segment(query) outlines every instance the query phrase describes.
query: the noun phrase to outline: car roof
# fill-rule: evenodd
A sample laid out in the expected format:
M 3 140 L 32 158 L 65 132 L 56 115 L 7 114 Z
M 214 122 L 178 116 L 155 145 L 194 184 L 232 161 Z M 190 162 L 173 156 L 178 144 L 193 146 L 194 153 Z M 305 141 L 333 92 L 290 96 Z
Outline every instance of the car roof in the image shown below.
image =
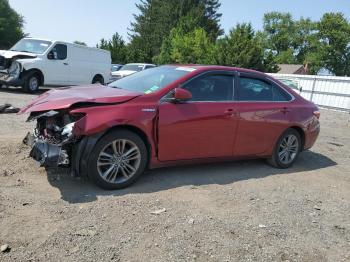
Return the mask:
M 140 65 L 144 66 L 145 65 L 150 65 L 155 66 L 157 65 L 146 63 L 129 63 L 125 65 Z
M 202 71 L 219 70 L 237 71 L 242 72 L 249 73 L 253 73 L 257 74 L 266 75 L 262 72 L 250 69 L 235 67 L 224 66 L 216 65 L 208 65 L 190 64 L 169 64 L 169 66 L 184 67 L 199 69 Z

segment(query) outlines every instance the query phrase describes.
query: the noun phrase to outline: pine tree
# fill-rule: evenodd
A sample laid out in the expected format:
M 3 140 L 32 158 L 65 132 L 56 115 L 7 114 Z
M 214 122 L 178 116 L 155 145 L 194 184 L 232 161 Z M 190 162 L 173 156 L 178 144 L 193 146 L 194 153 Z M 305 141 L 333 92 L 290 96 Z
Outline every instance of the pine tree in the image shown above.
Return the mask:
M 244 23 L 242 24 L 237 24 L 237 26 L 230 31 L 228 35 L 218 41 L 217 50 L 217 63 L 221 65 L 232 66 L 247 68 L 268 72 L 276 72 L 278 68 L 272 56 L 272 53 L 268 51 L 265 51 L 259 39 L 256 35 L 251 25 Z
M 196 15 L 198 23 L 196 27 L 201 27 L 205 30 L 211 41 L 215 41 L 223 32 L 220 28 L 219 21 L 221 14 L 217 12 L 220 6 L 219 0 L 141 0 L 141 3 L 136 5 L 140 13 L 134 16 L 135 21 L 131 23 L 130 33 L 131 43 L 129 52 L 133 55 L 135 60 L 141 61 L 142 58 L 146 62 L 151 62 L 154 56 L 158 55 L 164 39 L 169 36 L 171 29 L 175 27 L 181 17 L 185 16 L 190 12 Z
M 23 17 L 16 12 L 9 4 L 8 0 L 0 0 L 0 49 L 7 49 L 14 45 L 17 41 L 24 37 L 23 28 Z

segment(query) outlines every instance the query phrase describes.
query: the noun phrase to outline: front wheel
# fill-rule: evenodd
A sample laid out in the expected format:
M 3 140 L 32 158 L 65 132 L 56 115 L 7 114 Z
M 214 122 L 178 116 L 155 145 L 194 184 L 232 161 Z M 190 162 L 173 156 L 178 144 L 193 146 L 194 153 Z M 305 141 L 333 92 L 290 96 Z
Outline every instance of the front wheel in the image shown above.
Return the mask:
M 39 89 L 40 83 L 40 79 L 38 75 L 36 74 L 32 74 L 27 77 L 26 78 L 24 82 L 23 88 L 25 92 L 30 93 L 34 93 L 38 91 Z
M 116 130 L 106 135 L 99 140 L 95 146 L 90 156 L 88 170 L 90 178 L 99 186 L 105 189 L 119 189 L 124 188 L 134 183 L 137 179 L 144 171 L 147 165 L 148 153 L 146 146 L 143 140 L 136 134 L 127 130 Z
M 294 129 L 289 128 L 281 136 L 277 142 L 275 146 L 273 154 L 268 161 L 272 166 L 279 168 L 287 168 L 291 166 L 296 160 L 301 150 L 301 141 L 299 133 Z

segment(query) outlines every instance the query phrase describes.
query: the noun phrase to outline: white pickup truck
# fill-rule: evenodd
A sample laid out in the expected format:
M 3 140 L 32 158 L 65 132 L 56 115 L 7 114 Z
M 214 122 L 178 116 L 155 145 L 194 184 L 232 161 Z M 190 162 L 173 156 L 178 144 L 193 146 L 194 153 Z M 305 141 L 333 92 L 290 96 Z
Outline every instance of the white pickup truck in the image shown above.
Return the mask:
M 0 50 L 0 85 L 13 86 L 22 86 L 25 91 L 31 93 L 36 92 L 41 85 L 50 86 L 57 86 L 78 85 L 96 83 L 104 83 L 109 81 L 111 69 L 111 56 L 109 51 L 84 46 L 60 41 L 56 41 L 32 38 L 23 38 L 9 50 Z

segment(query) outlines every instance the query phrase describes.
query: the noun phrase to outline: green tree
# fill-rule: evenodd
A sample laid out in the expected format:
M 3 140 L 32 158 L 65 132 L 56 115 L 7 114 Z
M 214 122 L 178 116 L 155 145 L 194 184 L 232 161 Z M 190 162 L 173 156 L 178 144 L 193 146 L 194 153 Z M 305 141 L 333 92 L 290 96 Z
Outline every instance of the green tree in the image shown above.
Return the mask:
M 172 29 L 169 36 L 164 39 L 159 55 L 154 57 L 154 62 L 159 64 L 172 63 L 186 63 L 209 64 L 215 63 L 214 57 L 215 45 L 210 39 L 210 38 L 204 29 L 200 27 L 197 27 L 200 17 L 195 14 L 198 10 L 191 10 L 188 14 L 180 19 L 176 27 Z
M 109 41 L 103 38 L 100 40 L 100 43 L 96 45 L 96 47 L 101 49 L 108 50 L 109 50 L 108 42 Z
M 116 63 L 123 64 L 127 62 L 127 47 L 124 40 L 122 38 L 118 33 L 115 33 L 110 40 L 102 39 L 101 39 L 99 44 L 97 44 L 97 47 L 111 52 L 111 58 L 113 63 Z
M 112 38 L 109 42 L 109 50 L 111 51 L 111 55 L 113 63 L 117 63 L 121 64 L 126 63 L 126 47 L 125 42 L 122 38 L 118 33 L 115 33 L 112 37 Z
M 308 64 L 311 73 L 315 73 L 321 68 L 320 46 L 317 22 L 313 22 L 308 18 L 300 18 L 298 21 L 293 19 L 290 13 L 271 12 L 264 15 L 263 32 L 259 33 L 263 41 L 262 41 L 264 48 L 271 50 L 273 52 L 275 61 L 278 63 L 295 64 L 293 63 L 302 64 Z
M 159 54 L 164 39 L 169 36 L 169 32 L 176 26 L 181 17 L 185 16 L 190 12 L 196 14 L 198 23 L 193 29 L 198 27 L 202 27 L 213 42 L 215 39 L 224 32 L 220 28 L 219 21 L 221 14 L 217 12 L 220 5 L 219 0 L 179 0 L 175 1 L 171 0 L 141 0 L 141 3 L 136 5 L 139 10 L 139 14 L 134 16 L 135 21 L 131 23 L 130 34 L 131 41 L 129 53 L 129 57 L 139 61 L 151 62 L 153 58 Z
M 77 40 L 72 43 L 80 45 L 84 46 L 86 46 L 88 45 L 84 42 Z
M 267 48 L 271 49 L 272 51 L 276 53 L 276 60 L 280 63 L 294 63 L 294 51 L 295 45 L 294 41 L 296 37 L 296 29 L 295 24 L 290 13 L 271 12 L 264 15 L 263 23 L 264 35 L 266 39 Z
M 197 28 L 190 32 L 186 33 L 178 32 L 175 27 L 171 33 L 169 38 L 163 43 L 160 55 L 155 59 L 158 64 L 171 63 L 199 64 L 215 64 L 214 53 L 214 45 L 209 39 L 205 30 L 201 28 Z
M 350 26 L 349 22 L 345 19 L 344 15 L 340 13 L 325 13 L 318 24 L 318 28 L 319 30 L 318 34 L 321 45 L 321 64 L 327 69 L 336 75 L 343 76 L 350 76 Z
M 0 0 L 0 49 L 7 49 L 14 45 L 17 41 L 24 37 L 23 29 L 23 25 L 24 21 L 22 16 L 18 14 L 15 10 L 10 7 L 8 0 Z
M 228 35 L 218 41 L 217 48 L 217 53 L 216 57 L 217 63 L 221 65 L 232 66 L 255 69 L 256 70 L 268 72 L 276 72 L 278 68 L 274 59 L 271 51 L 267 50 L 265 51 L 262 45 L 261 39 L 257 36 L 252 28 L 251 24 L 242 23 L 244 24 L 238 24 L 235 28 L 231 29 Z

